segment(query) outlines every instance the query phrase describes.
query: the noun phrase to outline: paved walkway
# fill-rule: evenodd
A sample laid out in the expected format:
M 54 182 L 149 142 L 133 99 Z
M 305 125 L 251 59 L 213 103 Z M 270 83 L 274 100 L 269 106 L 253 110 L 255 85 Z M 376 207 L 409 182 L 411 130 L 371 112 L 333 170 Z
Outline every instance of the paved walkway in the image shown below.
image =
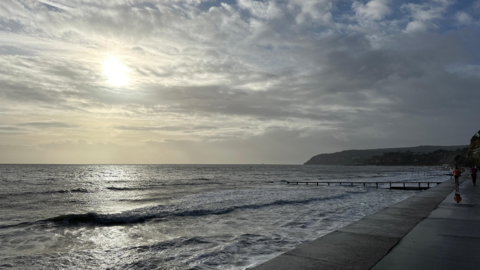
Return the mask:
M 460 192 L 462 200 L 458 205 L 454 200 L 454 192 L 448 195 L 443 201 L 427 218 L 422 221 L 412 230 L 379 262 L 372 269 L 376 270 L 385 269 L 393 270 L 402 269 L 434 269 L 438 270 L 447 269 L 475 270 L 480 269 L 480 185 L 474 187 L 470 178 L 467 178 L 460 187 Z
M 480 219 L 480 187 L 472 188 L 469 177 L 461 187 L 463 200 L 459 206 L 454 205 L 453 197 L 455 188 L 453 180 L 446 181 L 440 185 L 418 194 L 340 229 L 317 239 L 302 245 L 254 268 L 255 270 L 330 269 L 338 270 L 347 269 L 404 269 L 447 269 L 442 267 L 448 264 L 448 267 L 459 266 L 463 269 L 480 269 L 480 260 L 474 256 L 474 246 L 477 245 L 480 253 Z M 468 176 L 465 172 L 462 181 Z M 452 264 L 463 260 L 463 263 Z

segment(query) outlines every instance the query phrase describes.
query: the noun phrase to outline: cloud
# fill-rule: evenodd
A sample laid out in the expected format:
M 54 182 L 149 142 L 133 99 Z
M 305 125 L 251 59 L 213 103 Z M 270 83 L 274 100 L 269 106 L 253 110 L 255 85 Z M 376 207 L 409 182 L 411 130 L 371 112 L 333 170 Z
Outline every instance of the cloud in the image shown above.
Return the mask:
M 217 130 L 218 128 L 214 126 L 205 126 L 200 125 L 196 126 L 161 126 L 157 127 L 153 126 L 115 126 L 114 128 L 118 130 L 132 131 L 141 132 L 157 131 L 178 132 L 182 132 L 186 133 L 188 132 L 192 133 L 192 132 Z
M 194 127 L 193 128 L 193 129 L 198 130 L 214 130 L 218 128 L 214 126 L 196 126 Z
M 0 46 L 0 55 L 28 55 L 32 53 L 17 47 L 6 45 L 2 45 L 4 46 Z
M 458 12 L 455 14 L 455 18 L 458 24 L 461 25 L 467 25 L 465 26 L 471 25 L 474 21 L 472 17 L 468 14 L 464 12 Z
M 273 1 L 266 1 L 244 0 L 239 0 L 238 2 L 238 6 L 242 9 L 247 10 L 255 17 L 259 19 L 265 20 L 272 19 L 279 16 L 282 11 L 278 8 L 276 3 Z
M 189 129 L 187 127 L 177 126 L 166 126 L 158 127 L 138 126 L 115 126 L 115 129 L 121 130 L 140 131 L 180 131 Z
M 0 134 L 3 135 L 17 135 L 28 134 L 29 132 L 29 131 L 20 127 L 5 125 L 0 125 Z
M 408 3 L 403 5 L 403 9 L 408 10 L 411 14 L 413 20 L 408 23 L 405 31 L 408 33 L 420 32 L 424 32 L 430 29 L 439 27 L 435 23 L 436 20 L 442 19 L 446 12 L 448 7 L 455 3 L 451 0 L 430 0 L 425 3 L 419 4 Z
M 383 18 L 391 13 L 391 10 L 389 6 L 390 2 L 390 0 L 372 0 L 367 3 L 363 4 L 357 1 L 354 2 L 352 7 L 355 11 L 357 16 L 361 18 L 363 18 L 375 20 L 382 20 Z
M 478 0 L 477 0 L 472 3 L 472 7 L 475 12 L 480 12 L 480 1 Z
M 293 5 L 298 5 L 302 11 L 296 17 L 297 23 L 311 22 L 322 25 L 323 24 L 327 24 L 331 22 L 332 18 L 331 10 L 333 5 L 331 0 L 296 0 L 289 2 Z
M 78 127 L 78 125 L 60 122 L 54 121 L 47 121 L 43 122 L 32 122 L 22 123 L 18 125 L 21 126 L 26 126 L 38 128 L 73 128 Z

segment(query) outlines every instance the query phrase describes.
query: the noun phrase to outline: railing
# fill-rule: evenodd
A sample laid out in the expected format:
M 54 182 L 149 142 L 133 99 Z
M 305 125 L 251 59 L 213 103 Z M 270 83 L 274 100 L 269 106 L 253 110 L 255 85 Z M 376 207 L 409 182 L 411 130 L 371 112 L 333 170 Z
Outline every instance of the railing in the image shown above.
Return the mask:
M 366 184 L 375 184 L 376 188 L 378 188 L 379 184 L 389 184 L 389 188 L 391 189 L 402 188 L 406 189 L 411 188 L 416 188 L 416 186 L 406 186 L 406 184 L 418 184 L 418 189 L 425 189 L 430 188 L 430 184 L 434 184 L 438 185 L 442 183 L 443 182 L 344 182 L 346 181 L 338 182 L 323 182 L 325 181 L 319 182 L 300 182 L 294 181 L 296 182 L 287 181 L 287 184 L 303 184 L 303 183 L 307 185 L 312 184 L 316 184 L 317 186 L 320 184 L 326 184 L 330 187 L 330 184 L 340 184 L 338 185 L 346 184 L 350 184 L 351 187 L 355 184 L 363 184 L 363 186 L 366 186 Z M 399 187 L 397 186 L 393 186 L 392 188 L 392 184 L 401 184 L 404 185 Z M 427 184 L 427 186 L 423 186 L 420 184 Z

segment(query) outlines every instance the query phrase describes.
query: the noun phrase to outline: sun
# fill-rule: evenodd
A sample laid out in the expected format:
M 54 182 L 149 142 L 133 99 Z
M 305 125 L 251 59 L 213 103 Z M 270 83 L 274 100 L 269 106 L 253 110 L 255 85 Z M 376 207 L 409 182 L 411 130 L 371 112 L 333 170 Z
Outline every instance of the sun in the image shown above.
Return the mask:
M 129 69 L 124 65 L 117 59 L 113 57 L 110 57 L 102 63 L 102 68 L 104 75 L 106 75 L 108 79 L 108 83 L 115 86 L 120 86 L 125 85 L 131 80 L 128 76 Z

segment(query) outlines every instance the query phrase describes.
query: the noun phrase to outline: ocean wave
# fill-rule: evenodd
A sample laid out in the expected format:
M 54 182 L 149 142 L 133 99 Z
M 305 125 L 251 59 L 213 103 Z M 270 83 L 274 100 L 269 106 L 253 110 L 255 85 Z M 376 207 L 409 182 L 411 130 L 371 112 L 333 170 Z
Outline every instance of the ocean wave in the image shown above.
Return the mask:
M 116 214 L 99 214 L 94 212 L 90 212 L 81 214 L 69 214 L 61 215 L 51 218 L 34 222 L 35 223 L 53 222 L 59 225 L 81 225 L 83 224 L 101 226 L 110 226 L 123 224 L 140 223 L 150 220 L 157 219 L 162 219 L 172 217 L 194 217 L 212 215 L 221 215 L 230 213 L 237 210 L 245 210 L 296 204 L 308 204 L 314 202 L 340 199 L 350 194 L 345 193 L 340 195 L 320 198 L 311 198 L 299 200 L 277 200 L 267 203 L 238 205 L 228 206 L 223 208 L 207 209 L 180 209 L 172 205 L 161 205 L 153 207 L 137 209 Z
M 208 178 L 204 178 L 203 177 L 199 178 L 195 178 L 191 180 L 198 180 L 207 181 L 212 180 Z
M 65 190 L 61 190 L 50 192 L 53 193 L 89 193 L 90 191 L 86 189 L 82 188 L 76 188 L 78 189 Z
M 144 190 L 151 189 L 151 187 L 142 187 L 144 188 L 140 187 L 116 187 L 112 186 L 114 187 L 106 187 L 106 189 L 116 191 L 127 191 L 140 190 Z
M 33 194 L 44 194 L 71 193 L 88 193 L 93 192 L 83 188 L 77 188 L 75 189 L 56 190 L 45 191 L 31 192 L 9 193 L 4 195 L 11 196 L 32 195 Z
M 151 265 L 152 258 L 158 258 L 159 252 L 162 252 L 162 259 L 155 262 L 159 269 L 174 269 L 179 263 L 172 264 L 168 263 L 174 259 L 178 259 L 178 248 L 186 251 L 181 260 L 182 269 L 200 270 L 201 269 L 232 269 L 232 263 L 231 258 L 236 256 L 240 253 L 245 258 L 234 264 L 242 269 L 252 264 L 252 257 L 257 260 L 265 255 L 269 255 L 277 253 L 282 253 L 298 245 L 300 241 L 293 241 L 289 239 L 267 235 L 244 234 L 236 236 L 231 234 L 219 234 L 221 235 L 207 236 L 181 237 L 148 245 L 142 245 L 128 248 L 129 253 L 135 250 L 136 254 L 141 254 L 137 260 L 127 262 L 118 267 L 124 269 L 138 268 L 137 265 Z M 202 252 L 187 252 L 193 249 L 198 251 L 201 247 Z M 203 266 L 199 266 L 199 260 Z M 203 267 L 208 265 L 213 267 Z M 227 238 L 228 244 L 226 242 Z
M 157 188 L 158 189 L 164 189 L 165 187 L 174 186 L 194 186 L 209 185 L 220 184 L 217 182 L 209 182 L 207 183 L 203 182 L 199 183 L 191 182 L 188 182 L 184 183 L 174 183 L 150 185 L 142 187 L 117 187 L 113 186 L 107 187 L 105 188 L 112 191 L 124 191 L 145 190 L 149 190 Z M 208 181 L 209 179 L 204 178 L 202 179 L 191 179 L 193 180 L 197 180 Z

